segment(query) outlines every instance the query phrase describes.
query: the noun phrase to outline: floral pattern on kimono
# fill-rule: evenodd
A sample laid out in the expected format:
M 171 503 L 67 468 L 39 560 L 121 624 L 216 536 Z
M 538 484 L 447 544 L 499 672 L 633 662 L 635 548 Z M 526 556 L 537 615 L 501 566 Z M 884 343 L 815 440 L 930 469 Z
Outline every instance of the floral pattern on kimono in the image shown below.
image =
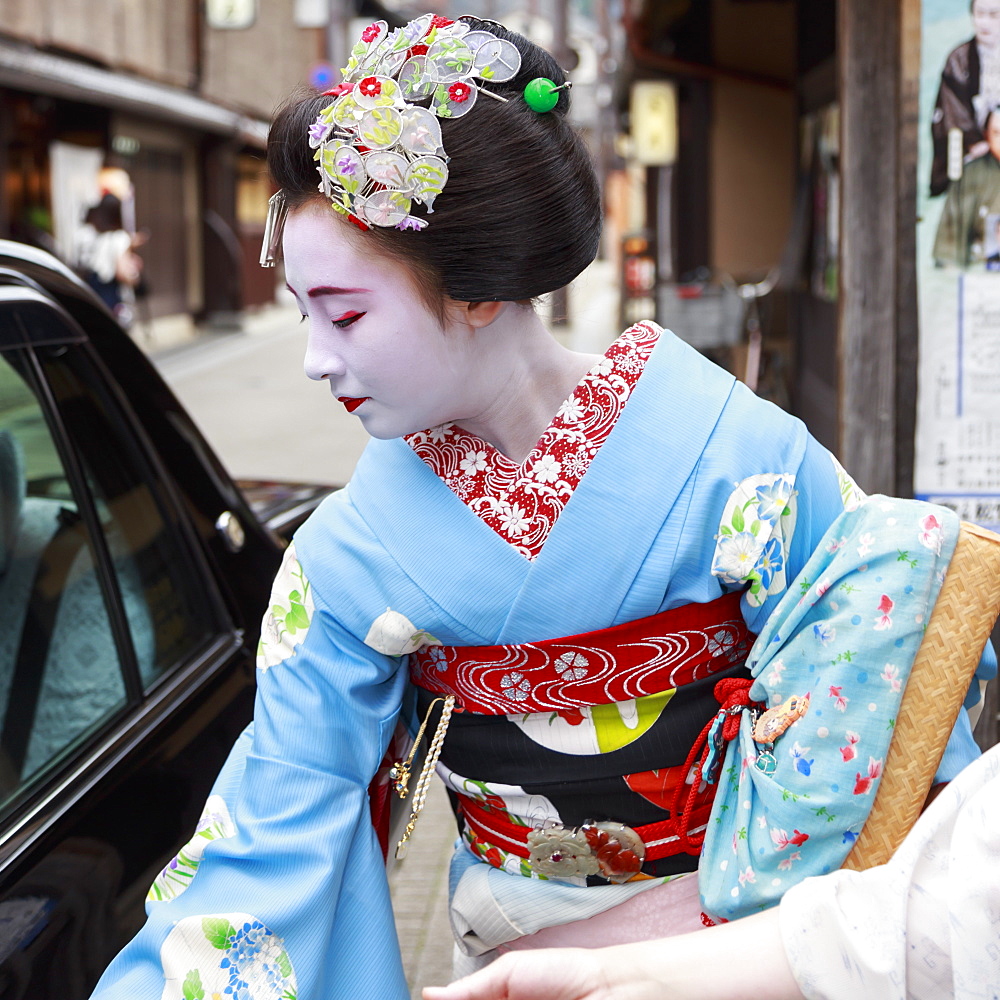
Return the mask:
M 783 592 L 787 586 L 786 569 L 791 541 L 795 529 L 797 506 L 794 473 L 773 474 L 752 475 L 738 483 L 726 504 L 721 518 L 711 573 L 727 584 L 749 584 L 745 598 L 752 607 L 760 607 L 769 596 Z
M 650 324 L 637 324 L 621 335 L 578 384 L 522 464 L 516 464 L 487 442 L 451 423 L 406 436 L 406 440 L 415 451 L 469 508 L 529 560 L 537 557 L 551 529 L 619 417 L 659 337 L 659 330 Z
M 178 922 L 160 949 L 166 983 L 161 1000 L 199 1000 L 218 997 L 230 1000 L 296 1000 L 297 988 L 295 974 L 283 941 L 255 917 L 244 913 L 225 913 L 185 918 Z
M 953 512 L 919 501 L 872 496 L 833 523 L 801 573 L 805 590 L 786 593 L 759 635 L 746 663 L 756 679 L 749 698 L 766 704 L 783 722 L 769 742 L 752 738 L 753 723 L 744 715 L 737 738 L 728 746 L 698 875 L 706 914 L 732 920 L 775 902 L 796 881 L 840 867 L 868 817 L 883 771 L 905 685 L 958 537 L 959 521 Z M 716 771 L 710 758 L 704 771 Z
M 221 796 L 214 794 L 209 797 L 198 822 L 195 834 L 161 872 L 154 881 L 146 897 L 147 902 L 172 900 L 185 891 L 199 867 L 205 848 L 214 840 L 235 836 L 236 830 L 225 801 Z
M 835 456 L 830 455 L 837 477 L 844 509 L 848 511 L 854 511 L 867 497 L 865 492 L 861 490 L 853 479 L 842 466 Z
M 486 782 L 464 777 L 439 764 L 437 772 L 449 789 L 459 794 L 471 797 L 487 809 L 494 810 L 502 817 L 518 825 L 536 827 L 560 822 L 559 811 L 544 795 L 529 792 L 520 786 L 494 782 Z M 463 825 L 462 838 L 470 851 L 490 864 L 511 874 L 542 880 L 546 878 L 533 870 L 525 859 L 498 846 L 481 841 L 467 825 Z M 584 880 L 576 880 L 581 884 L 585 884 Z
M 272 588 L 269 609 L 263 619 L 257 653 L 257 666 L 259 670 L 266 670 L 290 658 L 305 638 L 315 611 L 314 600 L 309 583 L 298 560 L 294 541 L 287 548 Z

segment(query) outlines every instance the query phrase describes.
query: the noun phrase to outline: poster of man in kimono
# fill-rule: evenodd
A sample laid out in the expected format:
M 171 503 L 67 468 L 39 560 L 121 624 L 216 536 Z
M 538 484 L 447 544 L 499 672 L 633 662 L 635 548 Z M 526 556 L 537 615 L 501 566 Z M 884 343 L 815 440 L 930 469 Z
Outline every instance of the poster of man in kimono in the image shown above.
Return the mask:
M 1000 102 L 1000 0 L 972 0 L 970 7 L 973 37 L 962 41 L 949 52 L 942 68 L 931 123 L 933 150 L 929 187 L 932 197 L 946 192 L 949 179 L 955 179 L 960 171 L 960 163 L 982 156 L 987 151 L 983 131 L 989 111 Z
M 922 11 L 919 144 L 918 148 L 917 263 L 920 333 L 920 356 L 915 471 L 916 496 L 952 507 L 964 518 L 996 529 L 1000 524 L 1000 271 L 993 260 L 1000 251 L 995 221 L 1000 217 L 1000 0 L 925 0 Z

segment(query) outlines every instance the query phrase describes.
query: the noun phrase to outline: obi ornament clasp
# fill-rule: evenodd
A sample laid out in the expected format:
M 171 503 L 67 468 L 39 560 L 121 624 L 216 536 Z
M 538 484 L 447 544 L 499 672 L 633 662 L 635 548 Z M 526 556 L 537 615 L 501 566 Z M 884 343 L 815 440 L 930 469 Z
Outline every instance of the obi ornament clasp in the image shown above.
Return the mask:
M 646 847 L 641 837 L 632 828 L 616 822 L 596 822 L 588 820 L 578 828 L 554 825 L 532 831 L 527 835 L 528 863 L 534 871 L 549 878 L 564 879 L 576 877 L 600 876 L 613 883 L 627 882 L 640 872 L 646 853 Z

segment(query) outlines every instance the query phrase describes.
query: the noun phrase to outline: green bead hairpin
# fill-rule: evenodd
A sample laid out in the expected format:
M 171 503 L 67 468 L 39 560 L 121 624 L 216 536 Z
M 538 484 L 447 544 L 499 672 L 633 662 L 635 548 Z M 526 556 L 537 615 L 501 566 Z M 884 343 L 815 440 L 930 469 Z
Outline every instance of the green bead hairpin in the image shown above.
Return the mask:
M 568 81 L 558 87 L 551 79 L 541 77 L 532 79 L 525 87 L 522 96 L 529 107 L 537 113 L 547 113 L 555 108 L 559 99 L 559 91 L 572 88 L 572 82 Z M 481 87 L 479 92 L 487 95 L 496 100 L 507 103 L 508 99 Z
M 560 90 L 571 88 L 572 83 L 568 81 L 557 87 L 552 80 L 542 77 L 531 80 L 526 86 L 523 92 L 524 100 L 531 109 L 539 113 L 545 113 L 554 109 L 558 102 Z

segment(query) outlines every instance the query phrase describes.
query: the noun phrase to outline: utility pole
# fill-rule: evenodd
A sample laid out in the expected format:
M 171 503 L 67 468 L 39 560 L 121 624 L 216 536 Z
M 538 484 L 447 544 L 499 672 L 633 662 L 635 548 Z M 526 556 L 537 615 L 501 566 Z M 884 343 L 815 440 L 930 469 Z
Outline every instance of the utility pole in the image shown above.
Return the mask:
M 612 36 L 608 7 L 608 0 L 596 0 L 596 9 L 598 25 L 598 65 L 596 94 L 598 103 L 597 122 L 598 170 L 602 192 L 604 191 L 611 165 L 612 155 L 612 144 L 614 132 L 613 111 L 610 99 L 613 82 L 611 66 L 612 55 L 611 40 Z
M 326 29 L 326 54 L 332 70 L 334 82 L 339 82 L 339 72 L 346 65 L 347 57 L 345 41 L 345 27 L 344 4 L 349 0 L 328 0 L 328 17 Z
M 553 10 L 552 22 L 553 26 L 553 54 L 560 66 L 565 67 L 570 64 L 570 55 L 568 43 L 568 6 L 569 0 L 552 0 Z
M 567 12 L 568 0 L 552 0 L 553 55 L 557 63 L 563 68 L 570 63 L 567 35 Z M 570 323 L 569 308 L 568 285 L 554 291 L 552 295 L 552 323 L 556 326 L 564 326 Z

